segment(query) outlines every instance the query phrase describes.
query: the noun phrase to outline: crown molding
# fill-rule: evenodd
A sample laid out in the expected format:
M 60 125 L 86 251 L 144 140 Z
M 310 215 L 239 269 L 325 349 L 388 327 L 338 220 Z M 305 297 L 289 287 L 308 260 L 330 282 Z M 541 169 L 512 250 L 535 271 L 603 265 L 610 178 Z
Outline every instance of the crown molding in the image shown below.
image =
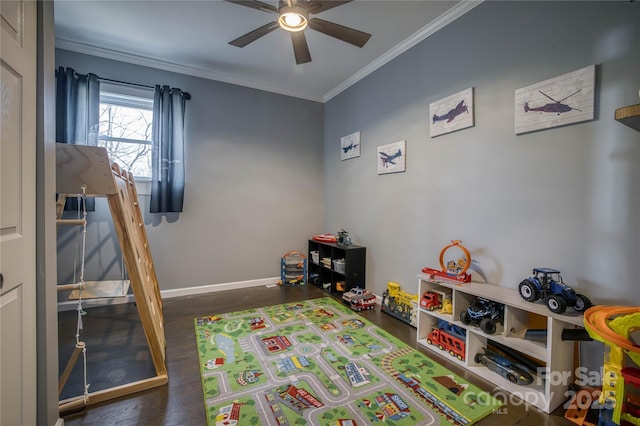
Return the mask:
M 328 92 L 323 96 L 322 101 L 324 103 L 328 101 L 373 72 L 425 39 L 482 3 L 485 0 L 463 0 L 433 21 L 379 57 Z
M 307 94 L 293 91 L 284 90 L 262 83 L 247 79 L 242 79 L 226 74 L 178 64 L 157 59 L 108 49 L 85 43 L 81 43 L 74 41 L 57 37 L 56 40 L 56 48 L 118 61 L 196 77 L 213 80 L 274 93 L 299 98 L 318 102 L 322 102 L 322 98 L 311 96 Z

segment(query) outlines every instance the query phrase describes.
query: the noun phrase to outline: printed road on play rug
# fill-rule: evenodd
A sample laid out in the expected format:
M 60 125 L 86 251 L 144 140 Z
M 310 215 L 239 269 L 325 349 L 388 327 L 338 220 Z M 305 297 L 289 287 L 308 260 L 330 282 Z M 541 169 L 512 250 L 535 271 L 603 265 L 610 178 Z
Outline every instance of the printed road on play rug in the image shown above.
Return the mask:
M 402 342 L 332 298 L 322 298 L 194 319 L 197 344 L 208 425 L 327 425 L 346 426 L 377 424 L 404 426 L 450 424 L 468 425 L 476 422 L 501 406 L 501 402 Z

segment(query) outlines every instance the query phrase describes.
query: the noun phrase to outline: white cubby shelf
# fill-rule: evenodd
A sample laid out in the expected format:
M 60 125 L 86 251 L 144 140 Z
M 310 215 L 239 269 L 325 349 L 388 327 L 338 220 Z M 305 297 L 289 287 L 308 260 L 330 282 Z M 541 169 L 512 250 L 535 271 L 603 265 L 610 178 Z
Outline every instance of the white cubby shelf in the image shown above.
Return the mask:
M 548 413 L 552 412 L 566 400 L 569 381 L 555 380 L 546 380 L 549 375 L 557 378 L 560 374 L 573 373 L 575 342 L 562 340 L 562 330 L 569 328 L 583 327 L 583 316 L 570 308 L 563 314 L 552 313 L 544 304 L 526 302 L 520 296 L 517 289 L 485 283 L 458 283 L 434 279 L 429 274 L 417 274 L 419 283 L 419 298 L 427 291 L 434 291 L 452 300 L 452 314 L 448 314 L 419 308 L 417 327 L 417 342 L 424 347 L 462 367 L 482 377 L 507 392 Z M 483 352 L 490 340 L 509 348 L 527 357 L 536 358 L 547 373 L 540 376 L 534 374 L 534 382 L 529 385 L 520 385 L 512 383 L 498 374 L 475 362 L 475 355 Z M 498 324 L 495 334 L 487 334 L 474 325 L 465 325 L 459 320 L 461 312 L 465 311 L 469 305 L 475 301 L 476 297 L 480 297 L 504 304 L 504 317 L 503 324 Z M 441 319 L 466 330 L 465 347 L 465 360 L 459 360 L 427 342 L 428 335 Z M 545 341 L 526 340 L 518 336 L 518 332 L 526 329 L 547 329 L 547 336 Z

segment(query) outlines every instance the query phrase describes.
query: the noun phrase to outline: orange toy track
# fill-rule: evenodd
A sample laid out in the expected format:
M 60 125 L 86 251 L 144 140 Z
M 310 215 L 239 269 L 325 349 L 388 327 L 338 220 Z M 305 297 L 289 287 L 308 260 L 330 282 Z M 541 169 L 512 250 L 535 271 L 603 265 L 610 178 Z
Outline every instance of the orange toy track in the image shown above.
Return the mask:
M 625 337 L 613 331 L 608 325 L 608 321 L 617 316 L 628 315 L 636 313 L 640 313 L 640 307 L 608 306 L 596 306 L 587 310 L 584 315 L 584 321 L 585 327 L 591 336 L 596 339 L 619 346 L 625 350 L 640 354 L 640 347 L 633 344 Z

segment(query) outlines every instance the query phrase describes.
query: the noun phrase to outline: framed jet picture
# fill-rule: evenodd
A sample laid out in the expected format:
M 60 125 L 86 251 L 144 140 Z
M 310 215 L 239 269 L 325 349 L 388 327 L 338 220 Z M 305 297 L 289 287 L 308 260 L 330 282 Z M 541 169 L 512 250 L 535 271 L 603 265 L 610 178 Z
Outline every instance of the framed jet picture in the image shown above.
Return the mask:
M 345 160 L 361 156 L 360 155 L 360 132 L 356 132 L 341 138 L 341 160 Z
M 430 137 L 434 137 L 455 131 L 474 126 L 473 95 L 473 88 L 469 88 L 430 104 L 429 110 L 430 114 Z

